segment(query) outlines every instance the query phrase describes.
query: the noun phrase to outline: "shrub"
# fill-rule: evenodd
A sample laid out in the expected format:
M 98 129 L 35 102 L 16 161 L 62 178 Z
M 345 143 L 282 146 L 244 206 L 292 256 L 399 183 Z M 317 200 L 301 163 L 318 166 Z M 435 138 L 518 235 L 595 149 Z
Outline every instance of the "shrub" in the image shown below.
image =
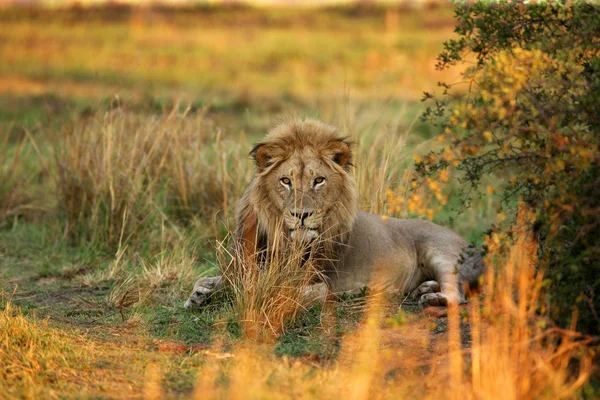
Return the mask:
M 568 325 L 574 304 L 580 308 L 579 328 L 591 333 L 600 333 L 600 249 L 596 246 L 600 232 L 600 186 L 598 181 L 600 160 L 600 120 L 598 114 L 600 107 L 600 42 L 596 39 L 600 33 L 600 8 L 584 2 L 550 1 L 527 5 L 522 2 L 499 1 L 494 3 L 474 2 L 456 4 L 457 38 L 445 43 L 445 50 L 440 54 L 438 68 L 442 69 L 475 58 L 475 62 L 463 70 L 462 77 L 468 88 L 465 93 L 456 85 L 440 84 L 444 90 L 440 97 L 425 93 L 429 106 L 423 117 L 438 125 L 442 131 L 441 139 L 449 142 L 442 151 L 428 154 L 417 165 L 420 179 L 435 179 L 453 169 L 457 171 L 463 183 L 462 197 L 468 203 L 479 191 L 478 187 L 483 177 L 493 174 L 500 179 L 498 185 L 487 189 L 502 199 L 502 205 L 498 212 L 499 220 L 515 215 L 517 199 L 536 212 L 532 223 L 540 239 L 539 265 L 547 270 L 550 285 L 548 313 L 560 324 Z

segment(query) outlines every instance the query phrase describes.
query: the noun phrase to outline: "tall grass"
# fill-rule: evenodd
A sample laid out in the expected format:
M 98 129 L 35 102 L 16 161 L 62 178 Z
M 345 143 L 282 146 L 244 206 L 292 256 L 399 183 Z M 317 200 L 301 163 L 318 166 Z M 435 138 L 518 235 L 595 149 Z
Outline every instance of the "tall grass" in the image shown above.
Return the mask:
M 353 170 L 356 186 L 361 202 L 360 206 L 362 210 L 378 214 L 387 214 L 386 191 L 391 188 L 407 187 L 410 168 L 409 155 L 406 149 L 406 141 L 411 133 L 410 128 L 402 128 L 397 120 L 392 126 L 377 126 L 375 121 L 363 119 L 362 124 L 355 128 L 353 138 L 355 142 L 355 162 L 357 167 Z M 364 134 L 373 128 L 373 123 L 378 131 L 368 134 Z
M 456 309 L 451 312 L 450 359 L 452 387 L 471 398 L 476 397 L 489 399 L 502 398 L 512 399 L 527 398 L 571 398 L 589 377 L 592 369 L 590 353 L 586 353 L 586 346 L 591 340 L 573 331 L 566 331 L 550 328 L 543 315 L 545 298 L 542 294 L 543 273 L 537 269 L 537 246 L 532 233 L 524 229 L 526 213 L 522 210 L 515 231 L 516 243 L 510 248 L 501 269 L 488 269 L 484 287 L 484 295 L 481 301 L 475 296 L 470 304 L 469 312 L 472 340 L 469 363 L 466 363 L 456 335 L 452 335 L 452 326 L 457 327 L 461 317 Z M 488 256 L 488 261 L 492 260 L 493 256 Z
M 243 144 L 223 146 L 223 133 L 213 128 L 202 113 L 191 115 L 188 108 L 181 113 L 175 109 L 170 113 L 162 115 L 146 115 L 128 112 L 121 107 L 96 115 L 84 121 L 79 121 L 64 130 L 54 142 L 59 207 L 65 218 L 65 234 L 78 243 L 88 241 L 115 246 L 136 237 L 151 228 L 159 229 L 164 221 L 185 220 L 189 221 L 196 217 L 211 218 L 221 210 L 228 212 L 239 195 L 246 175 L 242 162 Z
M 242 254 L 235 245 L 227 245 L 225 241 L 218 243 L 217 254 L 221 272 L 232 292 L 233 306 L 241 325 L 245 337 L 254 340 L 269 340 L 284 332 L 287 324 L 291 322 L 315 300 L 315 293 L 309 292 L 309 287 L 316 279 L 320 272 L 315 265 L 313 255 L 308 252 L 307 246 L 290 241 L 282 234 L 269 238 L 269 248 L 249 260 Z M 256 259 L 265 259 L 264 263 L 256 264 Z
M 9 131 L 0 133 L 0 227 L 18 218 L 30 215 L 41 206 L 35 202 L 34 195 L 31 190 L 31 184 L 40 172 L 39 168 L 32 168 L 28 160 L 30 154 L 32 149 L 27 138 L 24 138 L 17 143 L 12 143 Z
M 173 135 L 168 147 L 168 159 L 164 173 L 169 183 L 169 194 L 170 210 L 181 219 L 188 220 L 198 216 L 210 221 L 218 212 L 228 216 L 233 213 L 234 206 L 250 178 L 253 168 L 247 155 L 251 146 L 246 136 L 235 131 L 235 140 L 230 137 L 221 129 L 214 126 L 203 112 L 193 118 L 196 127 L 189 132 L 182 128 L 180 133 Z M 184 124 L 189 109 L 178 116 L 180 123 Z

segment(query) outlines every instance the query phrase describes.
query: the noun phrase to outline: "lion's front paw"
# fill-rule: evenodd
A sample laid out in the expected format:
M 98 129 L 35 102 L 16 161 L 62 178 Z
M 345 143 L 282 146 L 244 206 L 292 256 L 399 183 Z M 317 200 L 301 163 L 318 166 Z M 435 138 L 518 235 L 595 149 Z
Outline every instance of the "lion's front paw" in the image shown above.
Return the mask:
M 194 290 L 184 305 L 184 309 L 189 310 L 193 308 L 199 307 L 205 304 L 213 290 L 206 288 L 199 288 Z
M 222 280 L 221 275 L 216 277 L 203 277 L 196 280 L 193 291 L 187 301 L 185 302 L 184 307 L 187 310 L 194 308 L 199 307 L 205 304 L 213 293 L 220 287 Z

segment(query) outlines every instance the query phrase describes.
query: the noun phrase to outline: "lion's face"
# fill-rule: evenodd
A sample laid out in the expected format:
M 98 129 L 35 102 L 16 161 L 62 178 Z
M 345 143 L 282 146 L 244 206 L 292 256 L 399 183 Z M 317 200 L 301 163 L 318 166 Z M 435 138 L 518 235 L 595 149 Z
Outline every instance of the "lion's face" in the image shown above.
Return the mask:
M 330 207 L 336 206 L 336 194 L 340 192 L 339 186 L 343 183 L 339 172 L 333 169 L 315 152 L 307 148 L 300 153 L 295 153 L 289 158 L 281 162 L 279 166 L 269 173 L 268 180 L 268 186 L 274 189 L 270 193 L 273 204 L 277 205 L 281 214 L 284 226 L 292 239 L 306 242 L 314 240 L 322 233 L 323 222 L 327 215 Z
M 330 126 L 314 121 L 306 121 L 292 125 L 282 125 L 271 133 L 267 140 L 256 146 L 252 152 L 257 164 L 256 186 L 261 205 L 268 205 L 263 217 L 267 216 L 271 224 L 275 219 L 283 228 L 284 232 L 295 241 L 309 243 L 318 237 L 332 238 L 347 228 L 339 223 L 340 215 L 353 214 L 355 205 L 355 194 L 353 182 L 348 172 L 350 167 L 351 153 L 349 144 Z

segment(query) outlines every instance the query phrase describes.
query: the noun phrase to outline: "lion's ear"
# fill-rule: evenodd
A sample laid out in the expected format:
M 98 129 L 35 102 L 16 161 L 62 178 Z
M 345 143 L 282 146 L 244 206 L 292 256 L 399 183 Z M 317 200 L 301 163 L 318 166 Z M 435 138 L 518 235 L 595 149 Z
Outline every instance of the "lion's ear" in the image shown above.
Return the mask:
M 257 165 L 260 169 L 264 169 L 271 165 L 272 156 L 271 152 L 272 150 L 268 144 L 258 143 L 260 144 L 255 145 L 253 149 L 251 150 L 250 154 L 254 159 Z
M 348 169 L 351 165 L 352 158 L 351 143 L 344 140 L 335 141 L 329 149 L 332 155 L 332 160 L 343 168 Z

